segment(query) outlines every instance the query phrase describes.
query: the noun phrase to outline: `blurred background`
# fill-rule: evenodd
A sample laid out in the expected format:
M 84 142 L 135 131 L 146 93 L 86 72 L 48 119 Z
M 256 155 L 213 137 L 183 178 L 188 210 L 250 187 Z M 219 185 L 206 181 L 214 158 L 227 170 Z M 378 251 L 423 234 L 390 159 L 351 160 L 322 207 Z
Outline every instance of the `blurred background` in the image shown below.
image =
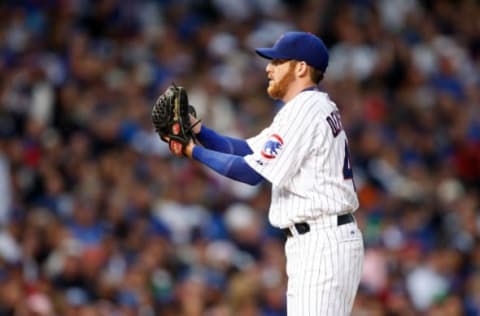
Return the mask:
M 189 160 L 173 158 L 153 130 L 149 116 L 154 99 L 172 82 L 185 86 L 204 124 L 232 137 L 251 137 L 267 126 L 280 106 L 267 97 L 266 61 L 256 56 L 253 48 L 271 46 L 283 31 L 306 30 L 322 37 L 330 50 L 330 63 L 322 87 L 339 106 L 351 145 L 355 179 L 361 206 L 355 214 L 365 238 L 366 250 L 363 276 L 352 316 L 403 315 L 451 316 L 480 314 L 480 1 L 360 0 L 343 1 L 309 0 L 121 0 L 3 0 L 0 4 L 0 315 L 93 316 L 116 315 L 282 316 L 285 312 L 284 236 L 266 222 L 271 190 L 268 183 L 252 187 L 223 178 Z

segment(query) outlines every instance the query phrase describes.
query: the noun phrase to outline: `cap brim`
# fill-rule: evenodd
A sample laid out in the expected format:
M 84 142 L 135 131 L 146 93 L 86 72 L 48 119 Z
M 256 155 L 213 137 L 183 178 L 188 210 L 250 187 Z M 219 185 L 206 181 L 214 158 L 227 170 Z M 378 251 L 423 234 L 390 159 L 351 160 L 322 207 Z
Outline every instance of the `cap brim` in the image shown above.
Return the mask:
M 269 59 L 288 59 L 287 57 L 280 54 L 272 48 L 259 48 L 255 50 L 258 55 L 264 58 Z

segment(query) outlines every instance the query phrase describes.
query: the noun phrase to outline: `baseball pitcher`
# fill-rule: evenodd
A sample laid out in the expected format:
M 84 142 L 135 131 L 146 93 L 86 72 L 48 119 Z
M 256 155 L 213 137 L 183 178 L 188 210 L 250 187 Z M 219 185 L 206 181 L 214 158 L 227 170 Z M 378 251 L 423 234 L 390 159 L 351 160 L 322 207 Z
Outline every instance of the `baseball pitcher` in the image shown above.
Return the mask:
M 283 106 L 273 119 L 272 123 L 257 135 L 246 140 L 232 138 L 221 135 L 201 124 L 191 125 L 197 120 L 189 115 L 190 121 L 185 124 L 173 121 L 159 134 L 170 146 L 172 152 L 178 156 L 185 156 L 198 161 L 227 177 L 254 185 L 265 179 L 272 183 L 272 197 L 269 215 L 270 224 L 283 230 L 287 236 L 285 248 L 288 280 L 287 301 L 288 316 L 321 315 L 341 316 L 350 314 L 361 276 L 364 251 L 362 235 L 353 215 L 358 206 L 350 158 L 349 145 L 338 108 L 325 92 L 319 91 L 318 86 L 328 65 L 328 51 L 321 39 L 310 33 L 300 32 L 288 32 L 278 39 L 272 48 L 256 48 L 257 54 L 269 60 L 265 70 L 269 81 L 267 92 L 271 98 L 284 101 Z M 183 122 L 187 122 L 188 103 L 186 95 L 176 100 L 163 103 L 181 103 Z M 154 115 L 157 102 L 152 113 L 154 124 L 159 119 Z

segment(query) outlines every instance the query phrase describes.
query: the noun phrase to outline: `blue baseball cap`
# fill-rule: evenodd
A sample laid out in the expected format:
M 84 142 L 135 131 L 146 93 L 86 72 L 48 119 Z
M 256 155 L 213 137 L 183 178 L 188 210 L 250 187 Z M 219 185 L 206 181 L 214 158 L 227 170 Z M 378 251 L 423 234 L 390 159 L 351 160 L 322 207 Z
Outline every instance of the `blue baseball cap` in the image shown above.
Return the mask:
M 272 48 L 257 48 L 256 53 L 262 57 L 268 59 L 291 59 L 301 61 L 305 61 L 308 65 L 324 72 L 328 65 L 329 57 L 328 50 L 322 40 L 313 34 L 306 32 L 286 32 L 276 42 Z

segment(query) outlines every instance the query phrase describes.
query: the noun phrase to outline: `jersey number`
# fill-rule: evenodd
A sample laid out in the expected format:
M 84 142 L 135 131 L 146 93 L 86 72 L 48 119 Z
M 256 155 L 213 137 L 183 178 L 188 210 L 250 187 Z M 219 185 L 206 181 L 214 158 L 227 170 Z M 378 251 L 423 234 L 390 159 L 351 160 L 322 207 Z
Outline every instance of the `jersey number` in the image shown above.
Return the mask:
M 343 167 L 343 173 L 344 179 L 351 179 L 355 189 L 355 184 L 353 180 L 353 171 L 351 163 L 350 154 L 347 142 L 345 142 L 345 153 Z

